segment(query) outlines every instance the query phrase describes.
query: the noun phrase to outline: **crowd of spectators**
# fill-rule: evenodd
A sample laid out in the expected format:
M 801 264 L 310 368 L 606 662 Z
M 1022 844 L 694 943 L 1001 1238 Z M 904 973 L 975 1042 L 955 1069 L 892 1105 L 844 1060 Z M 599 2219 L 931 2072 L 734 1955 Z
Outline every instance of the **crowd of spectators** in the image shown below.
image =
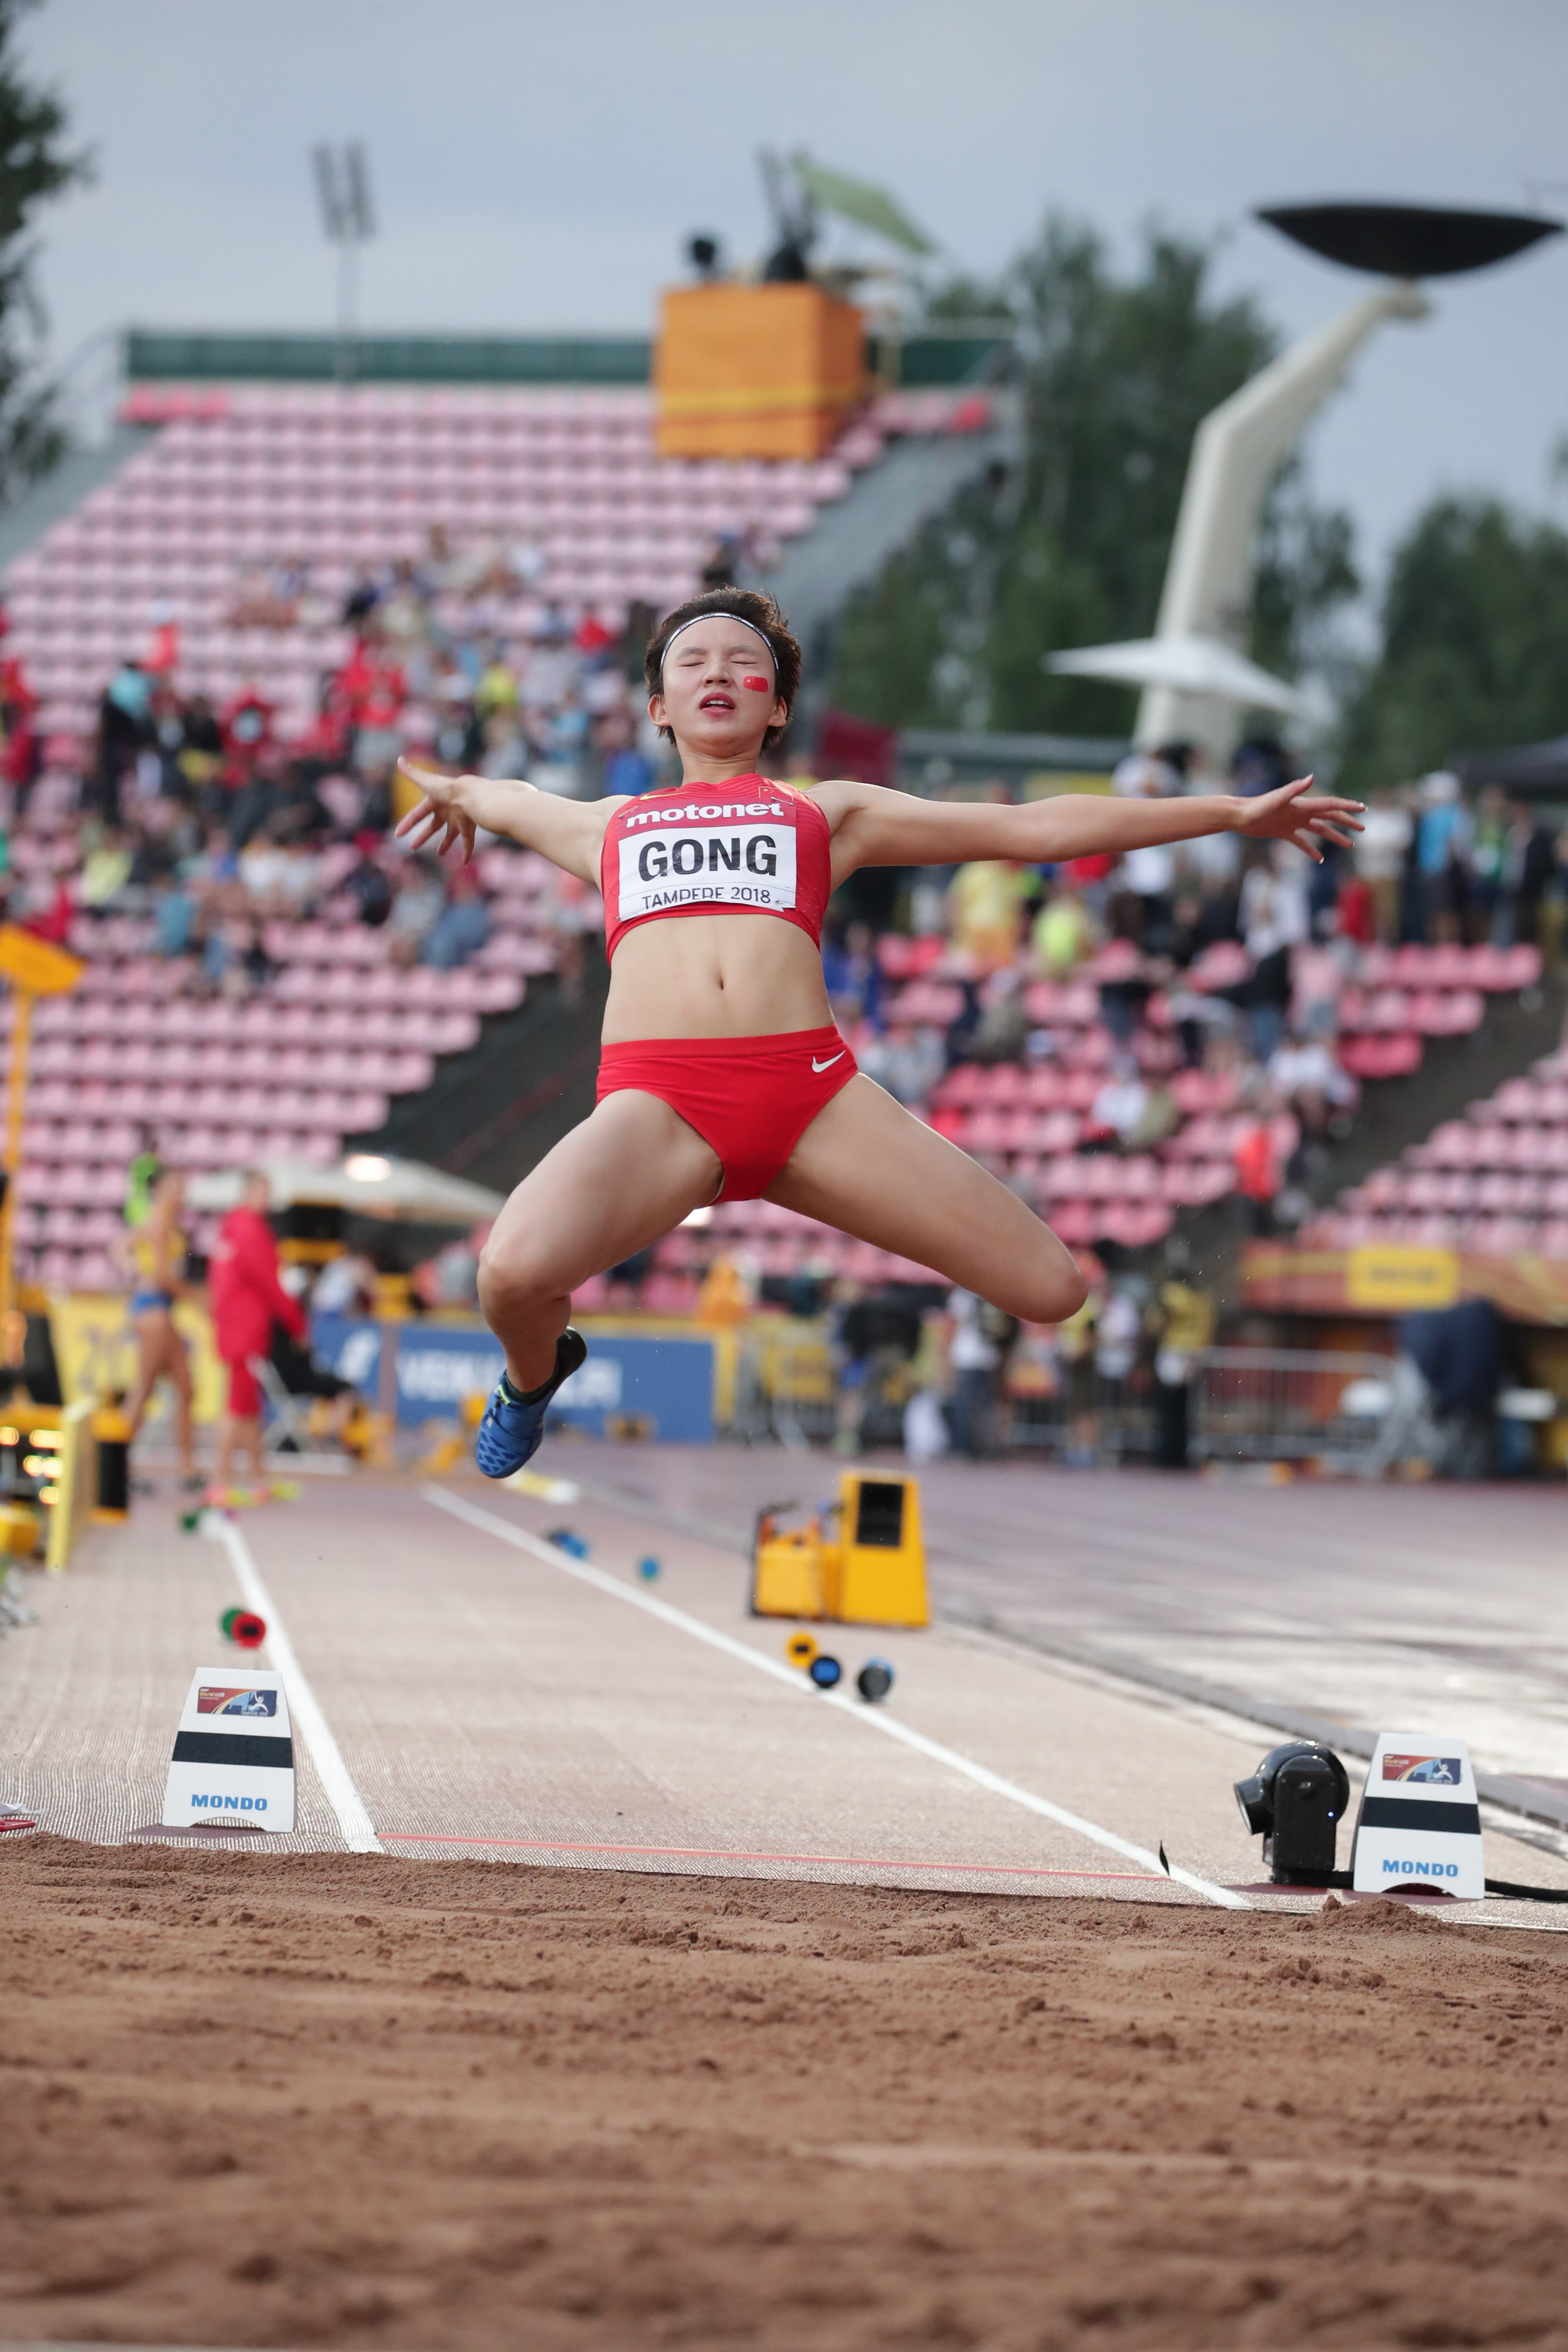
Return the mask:
M 1100 1076 L 1077 1150 L 1130 1156 L 1159 1149 L 1182 1124 L 1180 1074 L 1200 1071 L 1224 1087 L 1235 1166 L 1230 1220 L 1254 1236 L 1294 1229 L 1318 1207 L 1333 1144 L 1351 1130 L 1362 1089 L 1340 1017 L 1381 957 L 1398 948 L 1542 948 L 1555 961 L 1568 923 L 1568 845 L 1533 811 L 1488 789 L 1469 806 L 1453 776 L 1440 772 L 1373 804 L 1358 847 L 1315 863 L 1287 845 L 1252 845 L 1228 835 L 1058 867 L 979 864 L 911 876 L 901 914 L 913 943 L 898 942 L 854 912 L 830 928 L 823 956 L 833 1009 L 868 1073 L 926 1115 L 963 1063 L 1044 1070 L 1086 1052 L 1084 1031 L 1036 1018 L 1037 982 L 1087 981 L 1092 990 Z M 843 1377 L 837 1427 L 891 1434 L 902 1410 L 915 1451 L 933 1444 L 928 1405 L 944 1399 L 940 1442 L 968 1453 L 1004 1447 L 1043 1420 L 1065 1460 L 1115 1459 L 1129 1446 L 1173 1464 L 1185 1460 L 1191 1359 L 1214 1338 L 1214 1310 L 1179 1230 L 1152 1256 L 1105 1244 L 1088 1258 L 1096 1277 L 1086 1308 L 1058 1333 L 1008 1331 L 961 1293 L 925 1310 L 938 1345 L 911 1339 L 895 1366 L 855 1343 L 856 1328 L 876 1324 L 886 1299 L 841 1284 L 833 1314 Z M 1187 746 L 1126 758 L 1112 778 L 1112 791 L 1153 797 L 1215 789 Z M 1278 744 L 1245 745 L 1228 788 L 1248 793 L 1270 790 L 1295 772 Z M 1051 1216 L 1049 1173 L 1037 1158 L 977 1150 L 998 1176 Z M 945 986 L 901 990 L 890 974 L 938 976 Z
M 823 951 L 831 999 L 866 1069 L 912 1107 L 925 1108 L 959 1063 L 1047 1067 L 1085 1049 L 1081 1032 L 1036 1018 L 1034 982 L 1092 982 L 1101 1075 L 1082 1149 L 1129 1153 L 1158 1147 L 1181 1123 L 1171 1081 L 1185 1069 L 1221 1077 L 1231 1107 L 1257 1115 L 1238 1143 L 1237 1190 L 1254 1231 L 1301 1222 L 1331 1141 L 1349 1129 L 1361 1087 L 1341 1019 L 1380 952 L 1403 946 L 1542 946 L 1555 955 L 1568 918 L 1568 848 L 1535 814 L 1487 790 L 1471 811 L 1452 775 L 1437 774 L 1372 805 L 1354 852 L 1330 851 L 1319 865 L 1287 844 L 1251 845 L 1230 834 L 1056 866 L 981 863 L 912 875 L 902 914 L 915 946 L 889 950 L 886 934 L 852 910 L 830 928 Z M 1111 780 L 1113 793 L 1155 797 L 1216 789 L 1187 745 L 1125 758 Z M 1278 744 L 1253 741 L 1238 756 L 1230 790 L 1267 792 L 1293 772 Z M 945 989 L 897 992 L 889 968 L 939 975 Z M 1272 1147 L 1291 1131 L 1296 1139 L 1283 1156 Z
M 1374 803 L 1357 849 L 1313 863 L 1287 845 L 1244 845 L 1231 834 L 1059 866 L 992 864 L 860 878 L 831 913 L 822 951 L 831 1005 L 867 1072 L 937 1123 L 943 1088 L 962 1066 L 1094 1069 L 1076 1150 L 1130 1159 L 1161 1150 L 1183 1123 L 1186 1073 L 1214 1080 L 1229 1110 L 1235 1215 L 1254 1234 L 1294 1228 L 1317 1206 L 1332 1146 L 1354 1119 L 1362 1081 L 1340 1017 L 1378 953 L 1406 946 L 1559 949 L 1568 915 L 1568 839 L 1493 789 L 1469 803 L 1452 775 L 1436 774 Z M 528 546 L 456 550 L 433 530 L 425 557 L 357 581 L 340 613 L 347 652 L 321 678 L 312 724 L 290 735 L 254 688 L 220 705 L 178 691 L 179 634 L 171 622 L 108 680 L 89 744 L 46 740 L 20 664 L 0 659 L 0 905 L 46 937 L 79 939 L 82 921 L 125 913 L 151 919 L 152 946 L 193 992 L 244 997 L 268 982 L 274 925 L 322 915 L 385 930 L 390 961 L 453 970 L 484 948 L 491 919 L 479 876 L 395 847 L 396 756 L 405 749 L 581 799 L 646 789 L 664 776 L 664 753 L 642 708 L 641 651 L 656 615 L 633 608 L 620 634 L 591 614 L 573 621 L 540 596 Z M 1001 1330 L 958 1297 L 941 1308 L 945 1442 L 984 1452 L 1034 1400 L 1052 1399 L 1063 1452 L 1083 1460 L 1121 1444 L 1134 1397 L 1170 1459 L 1182 1453 L 1176 1395 L 1209 1308 L 1189 1281 L 1177 1232 L 1159 1263 L 1103 1246 L 1095 1261 L 1103 1276 L 1082 1318 L 1054 1336 Z M 879 1395 L 920 1403 L 921 1315 L 842 1282 L 819 1284 L 843 1377 L 835 1426 L 856 1444 Z M 1157 798 L 1214 789 L 1198 754 L 1180 743 L 1127 757 L 1110 781 L 1114 793 Z M 313 593 L 303 563 L 241 581 L 233 616 L 248 627 L 293 626 Z M 1293 772 L 1281 746 L 1259 740 L 1239 752 L 1228 788 L 1261 793 Z M 1052 1206 L 1041 1160 L 969 1146 L 1046 1215 Z M 1092 995 L 1091 1028 L 1040 1013 L 1040 982 Z M 904 1337 L 857 1351 L 852 1334 L 891 1317 Z M 462 1305 L 444 1265 L 427 1304 Z
M 45 936 L 65 940 L 81 919 L 127 914 L 152 919 L 153 952 L 179 962 L 188 990 L 244 997 L 268 979 L 267 926 L 325 912 L 386 929 L 390 961 L 451 969 L 476 956 L 488 935 L 485 894 L 475 872 L 404 854 L 389 837 L 399 809 L 394 761 L 403 750 L 498 775 L 527 774 L 542 788 L 577 798 L 646 788 L 663 751 L 636 692 L 652 613 L 633 609 L 619 635 L 591 614 L 571 624 L 549 602 L 528 598 L 528 550 L 489 547 L 462 555 L 434 530 L 425 563 L 401 562 L 356 583 L 341 612 L 347 653 L 321 679 L 309 728 L 287 733 L 274 707 L 253 687 L 221 704 L 178 691 L 179 631 L 171 622 L 156 628 L 141 658 L 121 661 L 103 689 L 89 742 L 45 738 L 21 664 L 0 660 L 0 898 L 6 914 Z M 310 591 L 303 563 L 241 581 L 235 608 L 249 626 L 291 625 Z

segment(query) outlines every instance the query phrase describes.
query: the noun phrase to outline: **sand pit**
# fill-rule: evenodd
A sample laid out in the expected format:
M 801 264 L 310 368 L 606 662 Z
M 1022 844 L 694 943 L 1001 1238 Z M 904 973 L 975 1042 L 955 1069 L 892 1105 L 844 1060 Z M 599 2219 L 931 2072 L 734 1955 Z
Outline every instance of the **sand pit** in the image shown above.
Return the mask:
M 910 2346 L 1014 2347 L 1568 2345 L 1568 2107 L 1561 2077 L 1568 1947 L 1557 1935 L 1468 1928 L 1387 1902 L 1301 1918 L 1120 1904 L 533 1870 L 514 1864 L 92 1846 L 45 1835 L 0 1844 L 2 2338 L 244 2346 Z

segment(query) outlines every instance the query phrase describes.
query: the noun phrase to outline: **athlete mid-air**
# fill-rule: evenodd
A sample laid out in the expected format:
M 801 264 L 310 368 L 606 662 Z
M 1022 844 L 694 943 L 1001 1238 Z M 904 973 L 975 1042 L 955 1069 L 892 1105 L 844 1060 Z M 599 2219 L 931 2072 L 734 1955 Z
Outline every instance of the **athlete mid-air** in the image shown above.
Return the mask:
M 843 779 L 800 788 L 765 779 L 757 762 L 781 740 L 800 679 L 800 649 L 770 596 L 730 588 L 699 596 L 670 614 L 648 646 L 649 714 L 681 755 L 680 786 L 580 804 L 517 782 L 440 774 L 403 762 L 423 797 L 397 827 L 409 843 L 473 855 L 477 830 L 515 840 L 602 891 L 611 971 L 596 1108 L 514 1191 L 496 1222 L 478 1269 L 481 1307 L 507 1359 L 477 1433 L 477 1465 L 493 1478 L 515 1473 L 538 1448 L 550 1396 L 586 1358 L 586 1342 L 568 1323 L 573 1288 L 665 1235 L 695 1207 L 763 1196 L 929 1268 L 1025 1321 L 1054 1323 L 1077 1310 L 1086 1286 L 1069 1251 L 1016 1195 L 864 1076 L 831 1020 L 819 950 L 829 895 L 862 866 L 944 866 L 986 858 L 1045 864 L 1232 831 L 1256 840 L 1290 840 L 1314 857 L 1359 831 L 1360 803 L 1312 793 L 1310 777 L 1253 800 L 1219 795 L 1139 801 L 1072 794 L 1019 805 L 938 802 Z

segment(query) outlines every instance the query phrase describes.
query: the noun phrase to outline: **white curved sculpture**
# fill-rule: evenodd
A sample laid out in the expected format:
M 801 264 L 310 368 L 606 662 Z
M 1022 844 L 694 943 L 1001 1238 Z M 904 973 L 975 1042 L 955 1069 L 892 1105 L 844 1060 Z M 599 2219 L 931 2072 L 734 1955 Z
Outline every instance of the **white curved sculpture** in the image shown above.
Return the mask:
M 1047 665 L 1055 673 L 1113 677 L 1144 686 L 1134 738 L 1141 747 L 1183 739 L 1202 745 L 1213 764 L 1223 768 L 1234 748 L 1244 707 L 1300 710 L 1296 690 L 1245 662 L 1242 653 L 1251 607 L 1257 529 L 1268 488 L 1312 417 L 1339 380 L 1360 344 L 1384 319 L 1419 320 L 1431 307 L 1414 283 L 1389 280 L 1267 366 L 1204 419 L 1196 432 L 1154 638 L 1052 655 Z M 1204 691 L 1177 681 L 1207 675 L 1217 682 Z
M 1414 284 L 1392 280 L 1368 294 L 1323 329 L 1291 347 L 1203 420 L 1196 435 L 1163 590 L 1155 636 L 1209 636 L 1239 651 L 1245 637 L 1251 604 L 1256 535 L 1264 497 L 1275 474 L 1364 339 L 1385 319 L 1420 320 L 1431 307 Z M 1164 685 L 1149 684 L 1142 698 L 1135 734 L 1141 746 L 1186 737 L 1203 743 L 1216 760 L 1227 759 L 1234 744 L 1239 709 L 1233 701 L 1187 695 Z

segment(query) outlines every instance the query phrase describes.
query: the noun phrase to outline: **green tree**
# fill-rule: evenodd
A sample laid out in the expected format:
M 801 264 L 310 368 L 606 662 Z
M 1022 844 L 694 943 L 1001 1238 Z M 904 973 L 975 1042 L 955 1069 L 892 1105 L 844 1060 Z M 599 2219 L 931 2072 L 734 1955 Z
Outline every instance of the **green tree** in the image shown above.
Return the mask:
M 1348 785 L 1376 789 L 1442 766 L 1459 751 L 1537 741 L 1568 731 L 1568 683 L 1563 649 L 1568 643 L 1568 535 L 1551 523 L 1516 515 L 1493 499 L 1446 497 L 1427 507 L 1395 550 L 1383 604 L 1381 653 L 1367 671 L 1347 713 L 1341 774 Z
M 68 117 L 58 95 L 28 80 L 18 51 L 17 25 L 38 0 L 0 0 L 0 506 L 56 463 L 66 444 L 53 387 L 38 379 L 38 364 L 45 321 L 34 278 L 36 250 L 29 233 L 37 206 L 90 173 L 88 156 L 66 152 Z
M 1215 299 L 1208 248 L 1158 230 L 1149 232 L 1134 275 L 1118 279 L 1094 231 L 1054 216 L 994 289 L 967 281 L 932 299 L 934 315 L 1006 315 L 1016 322 L 1024 410 L 1024 451 L 1013 479 L 977 486 L 953 503 L 852 607 L 841 631 L 833 691 L 842 707 L 878 722 L 1114 734 L 1129 728 L 1134 704 L 1130 689 L 1049 675 L 1042 664 L 1053 649 L 1151 633 L 1197 424 L 1274 355 L 1275 333 L 1251 298 Z M 1297 472 L 1277 487 L 1261 539 L 1257 649 L 1287 669 L 1298 666 L 1316 619 L 1355 587 L 1348 520 L 1313 507 Z

